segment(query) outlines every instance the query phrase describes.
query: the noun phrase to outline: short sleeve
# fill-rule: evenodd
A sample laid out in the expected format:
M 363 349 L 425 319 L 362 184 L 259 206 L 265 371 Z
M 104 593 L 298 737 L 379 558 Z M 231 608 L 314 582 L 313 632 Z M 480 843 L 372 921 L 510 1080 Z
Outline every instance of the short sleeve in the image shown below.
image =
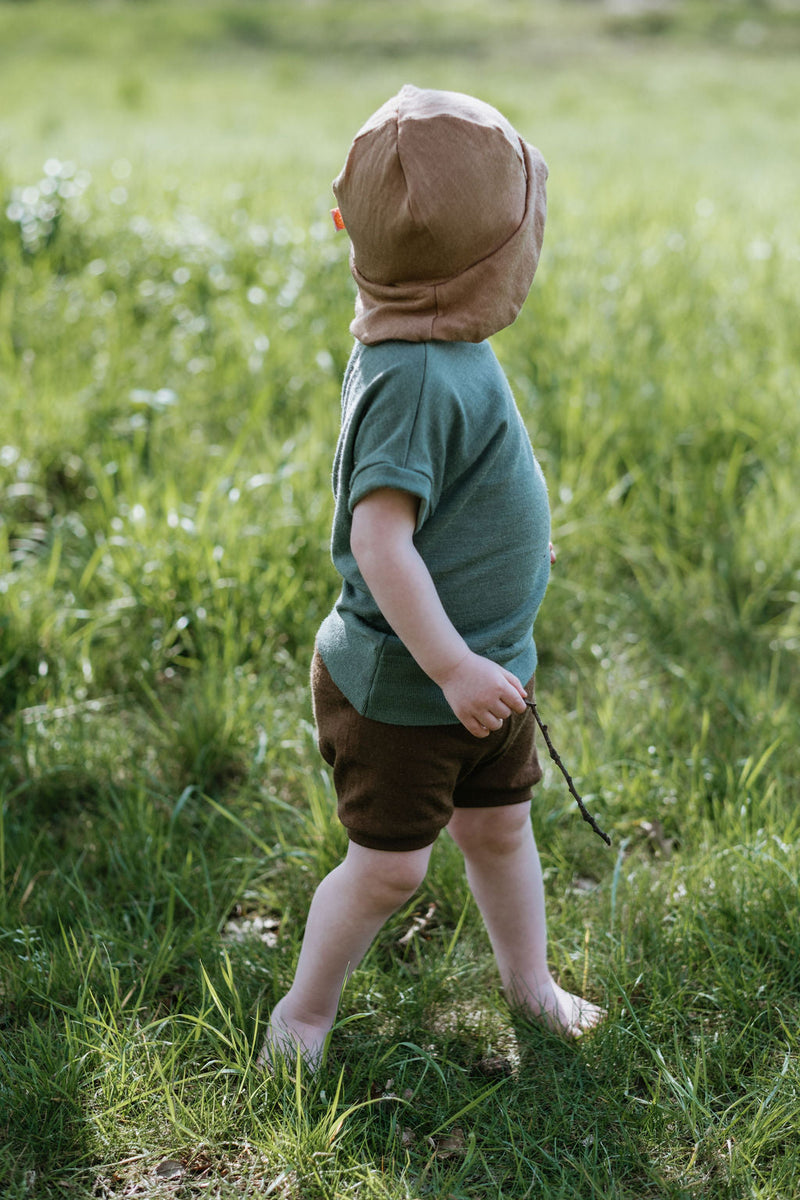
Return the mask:
M 435 509 L 441 490 L 446 436 L 441 409 L 426 385 L 424 346 L 422 359 L 400 362 L 396 368 L 382 372 L 372 383 L 362 405 L 353 431 L 352 460 L 347 502 L 351 514 L 356 504 L 372 491 L 385 487 L 406 491 L 420 498 L 417 530 Z

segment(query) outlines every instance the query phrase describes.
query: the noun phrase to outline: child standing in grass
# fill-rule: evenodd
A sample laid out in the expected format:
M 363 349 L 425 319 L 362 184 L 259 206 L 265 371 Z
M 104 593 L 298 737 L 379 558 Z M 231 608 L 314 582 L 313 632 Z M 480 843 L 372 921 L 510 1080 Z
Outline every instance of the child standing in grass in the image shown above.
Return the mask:
M 546 210 L 544 160 L 493 107 L 462 94 L 405 87 L 372 116 L 358 134 L 333 188 L 352 244 L 351 269 L 358 286 L 353 351 L 344 380 L 341 432 L 334 464 L 333 558 L 343 580 L 340 597 L 318 633 L 311 685 L 321 753 L 333 769 L 340 818 L 349 835 L 346 859 L 321 882 L 313 898 L 294 982 L 271 1014 L 265 1057 L 301 1051 L 311 1064 L 319 1061 L 346 975 L 356 967 L 387 918 L 409 900 L 425 876 L 433 843 L 444 827 L 464 854 L 468 882 L 485 921 L 506 995 L 516 1008 L 576 1037 L 600 1020 L 601 1009 L 559 988 L 548 970 L 543 879 L 530 821 L 531 788 L 541 777 L 529 707 L 537 655 L 531 631 L 551 571 L 549 510 L 545 483 L 504 374 L 486 338 L 513 322 L 530 288 L 541 248 Z

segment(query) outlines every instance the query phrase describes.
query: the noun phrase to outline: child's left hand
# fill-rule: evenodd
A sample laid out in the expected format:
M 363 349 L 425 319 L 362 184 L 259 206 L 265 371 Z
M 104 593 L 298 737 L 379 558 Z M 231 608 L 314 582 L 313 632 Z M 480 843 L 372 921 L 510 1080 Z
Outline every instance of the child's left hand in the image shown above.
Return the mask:
M 549 545 L 550 565 L 554 565 L 556 561 L 556 554 L 552 542 L 550 542 Z

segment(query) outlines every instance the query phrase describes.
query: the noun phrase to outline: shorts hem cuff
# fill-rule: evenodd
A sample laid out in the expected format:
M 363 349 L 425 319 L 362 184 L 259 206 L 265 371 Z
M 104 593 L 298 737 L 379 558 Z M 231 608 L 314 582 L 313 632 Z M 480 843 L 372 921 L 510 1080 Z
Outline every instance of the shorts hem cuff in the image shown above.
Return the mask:
M 356 844 L 372 850 L 392 852 L 407 852 L 423 849 L 433 844 L 438 836 L 438 831 L 431 837 L 385 839 L 373 838 L 366 834 L 356 833 L 346 829 L 348 839 Z

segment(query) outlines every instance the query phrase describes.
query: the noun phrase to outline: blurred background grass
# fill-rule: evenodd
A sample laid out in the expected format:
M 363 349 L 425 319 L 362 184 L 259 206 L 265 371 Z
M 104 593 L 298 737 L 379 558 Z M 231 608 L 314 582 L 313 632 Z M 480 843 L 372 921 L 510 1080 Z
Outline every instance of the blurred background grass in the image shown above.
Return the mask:
M 244 170 L 255 174 L 271 206 L 288 187 L 292 211 L 325 189 L 319 183 L 337 170 L 352 127 L 412 72 L 418 84 L 481 90 L 509 111 L 560 165 L 615 152 L 628 155 L 628 168 L 635 172 L 642 146 L 701 166 L 716 142 L 715 165 L 735 172 L 734 145 L 776 130 L 794 111 L 791 79 L 800 42 L 796 5 L 708 0 L 616 3 L 501 0 L 490 7 L 451 0 L 435 5 L 309 1 L 230 3 L 65 3 L 40 1 L 0 5 L 1 157 L 16 179 L 39 169 L 44 157 L 76 158 L 84 168 L 106 167 L 118 151 L 156 188 L 166 181 L 216 196 Z M 777 85 L 765 92 L 762 79 L 765 62 Z

